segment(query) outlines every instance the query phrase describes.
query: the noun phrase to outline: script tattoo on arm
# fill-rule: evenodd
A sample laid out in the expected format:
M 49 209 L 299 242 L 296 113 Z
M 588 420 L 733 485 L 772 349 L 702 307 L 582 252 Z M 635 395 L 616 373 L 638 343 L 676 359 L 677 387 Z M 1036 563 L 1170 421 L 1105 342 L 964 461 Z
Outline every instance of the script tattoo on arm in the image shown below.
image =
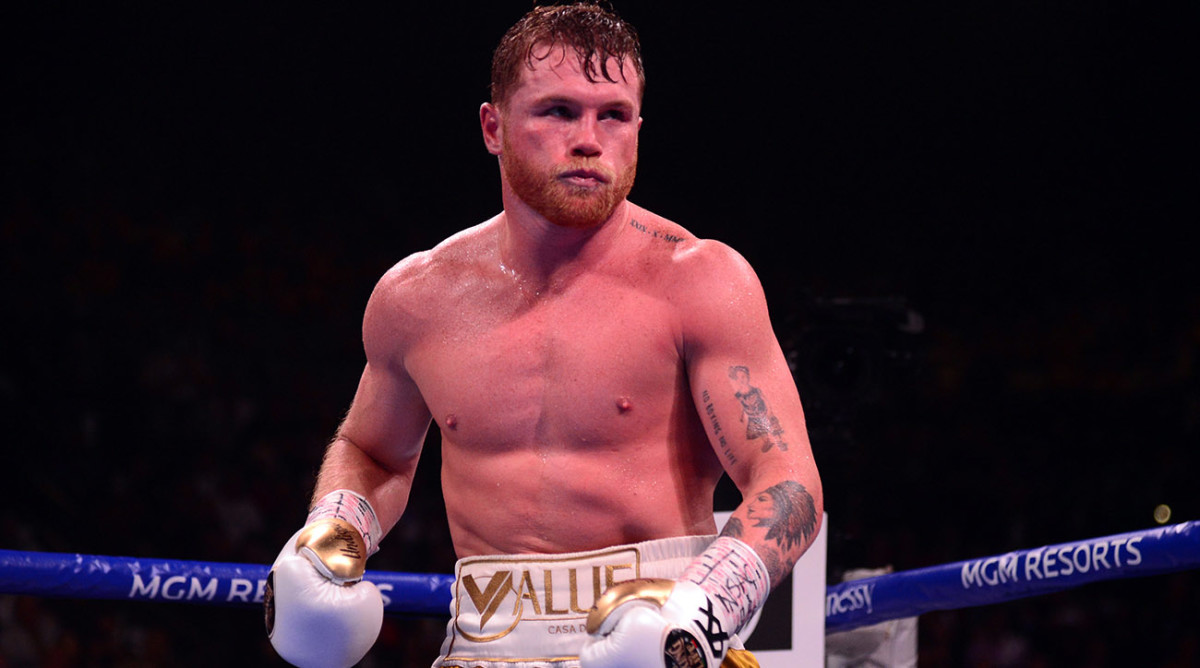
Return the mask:
M 702 391 L 702 398 L 704 405 L 704 412 L 709 418 L 712 430 L 713 438 L 717 447 L 730 464 L 736 464 L 738 460 L 724 434 L 720 423 L 718 419 L 708 389 Z
M 773 447 L 778 447 L 782 451 L 787 451 L 789 444 L 782 438 L 784 431 L 778 419 L 771 411 L 760 389 L 750 384 L 750 373 L 747 366 L 731 366 L 727 372 L 736 397 L 741 403 L 746 424 L 746 436 L 747 440 L 763 439 L 761 447 L 762 452 L 768 452 Z

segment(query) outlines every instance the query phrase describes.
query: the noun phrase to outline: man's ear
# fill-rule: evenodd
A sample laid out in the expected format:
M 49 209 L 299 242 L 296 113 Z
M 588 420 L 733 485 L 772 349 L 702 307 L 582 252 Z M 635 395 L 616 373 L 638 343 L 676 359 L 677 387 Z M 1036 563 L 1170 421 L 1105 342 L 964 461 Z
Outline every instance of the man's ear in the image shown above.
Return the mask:
M 490 102 L 481 104 L 480 111 L 480 122 L 485 146 L 492 155 L 500 155 L 503 144 L 502 137 L 502 127 L 499 108 Z

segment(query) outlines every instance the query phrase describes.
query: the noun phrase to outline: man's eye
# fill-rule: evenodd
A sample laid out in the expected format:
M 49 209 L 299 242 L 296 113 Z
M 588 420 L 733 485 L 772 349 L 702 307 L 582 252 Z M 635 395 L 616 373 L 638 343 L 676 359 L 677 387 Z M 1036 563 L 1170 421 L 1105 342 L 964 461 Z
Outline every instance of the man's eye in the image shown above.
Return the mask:
M 600 114 L 600 120 L 609 120 L 624 121 L 628 120 L 628 116 L 623 110 L 608 110 Z
M 574 118 L 573 112 L 567 107 L 559 105 L 547 108 L 543 113 L 543 115 L 557 118 L 562 118 L 567 119 Z

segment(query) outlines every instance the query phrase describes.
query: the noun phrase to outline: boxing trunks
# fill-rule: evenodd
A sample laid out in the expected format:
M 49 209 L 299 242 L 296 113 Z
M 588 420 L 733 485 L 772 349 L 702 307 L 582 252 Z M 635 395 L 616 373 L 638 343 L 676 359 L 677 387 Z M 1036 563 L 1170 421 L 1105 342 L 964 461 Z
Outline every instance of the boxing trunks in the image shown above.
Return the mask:
M 587 613 L 604 590 L 615 583 L 640 578 L 675 578 L 714 540 L 716 536 L 684 536 L 584 552 L 547 555 L 508 555 L 468 557 L 457 562 L 446 638 L 433 668 L 578 668 L 580 650 L 588 636 L 585 629 Z M 735 637 L 722 667 L 759 665 Z

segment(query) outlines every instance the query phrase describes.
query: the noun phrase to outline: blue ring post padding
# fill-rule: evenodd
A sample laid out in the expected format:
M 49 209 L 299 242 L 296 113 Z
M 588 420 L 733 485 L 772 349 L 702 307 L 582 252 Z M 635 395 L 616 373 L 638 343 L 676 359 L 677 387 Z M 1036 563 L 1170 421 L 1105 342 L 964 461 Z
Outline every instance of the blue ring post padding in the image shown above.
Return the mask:
M 269 566 L 263 565 L 188 561 L 0 550 L 0 593 L 55 597 L 119 600 L 150 600 L 247 607 L 260 606 Z M 374 571 L 367 570 L 365 578 L 378 586 L 384 598 L 386 613 L 448 616 L 453 576 Z
M 1060 591 L 1095 581 L 1144 576 L 1200 568 L 1200 521 L 1055 545 L 862 579 L 826 588 L 826 632 L 838 632 L 893 619 L 916 616 L 928 612 L 985 605 Z M 120 600 L 154 600 L 248 607 L 259 606 L 269 566 L 262 565 L 164 560 L 0 550 L 0 594 Z M 385 611 L 391 614 L 448 616 L 453 576 L 375 571 L 366 571 L 366 579 L 376 583 L 385 599 Z
M 1042 547 L 841 583 L 828 588 L 826 598 L 826 633 L 842 631 L 889 620 L 915 616 L 928 612 L 986 605 L 1068 589 L 1096 581 L 1155 575 L 1200 567 L 1200 522 L 1196 521 L 1165 527 Z

